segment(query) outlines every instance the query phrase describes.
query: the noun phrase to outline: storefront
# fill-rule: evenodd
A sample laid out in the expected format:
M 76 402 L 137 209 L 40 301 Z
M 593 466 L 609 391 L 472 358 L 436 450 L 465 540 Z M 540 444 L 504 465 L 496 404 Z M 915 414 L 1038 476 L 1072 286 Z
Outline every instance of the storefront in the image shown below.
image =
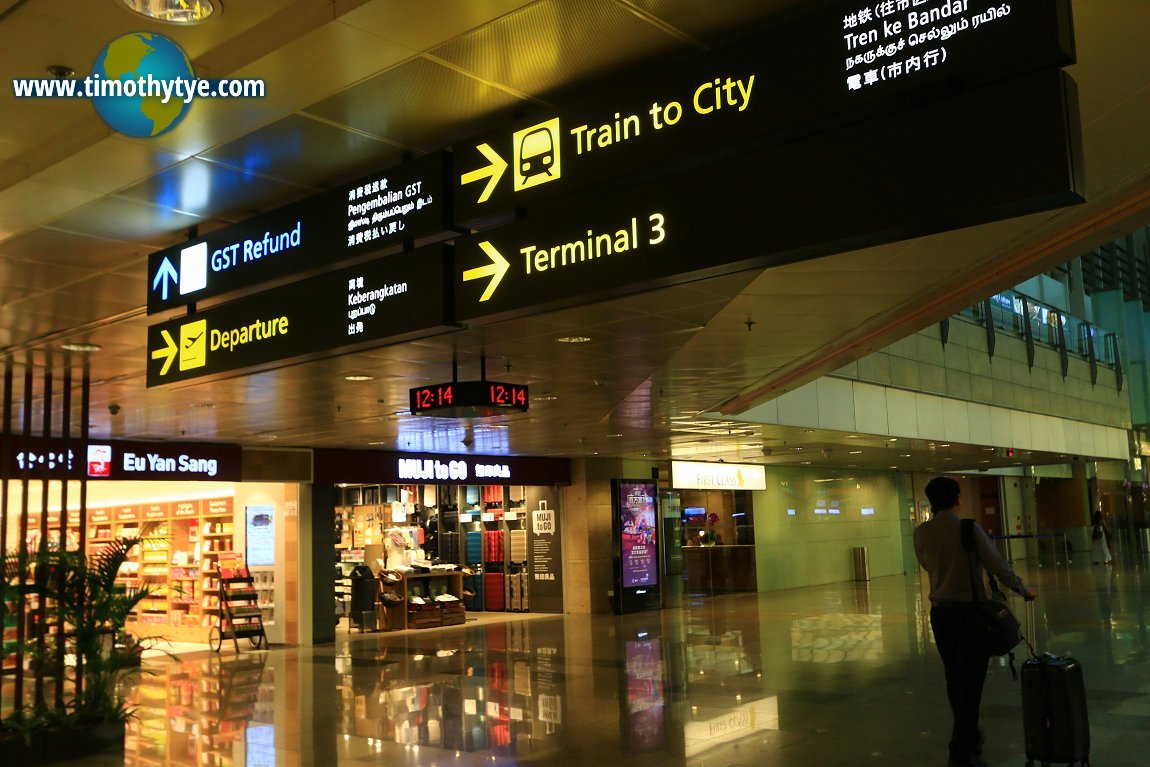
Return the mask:
M 252 577 L 260 620 L 270 643 L 296 643 L 298 600 L 292 597 L 298 576 L 289 542 L 295 540 L 300 487 L 297 483 L 241 481 L 243 452 L 238 445 L 101 441 L 62 449 L 36 442 L 15 449 L 5 465 L 7 481 L 4 539 L 8 550 L 15 550 L 21 538 L 30 553 L 45 543 L 49 550 L 60 549 L 62 537 L 68 551 L 83 551 L 90 560 L 120 539 L 142 539 L 142 543 L 131 548 L 116 580 L 120 586 L 148 591 L 129 617 L 126 629 L 136 637 L 155 637 L 179 643 L 207 643 L 211 629 L 227 619 L 220 584 L 221 563 L 246 565 Z
M 463 622 L 465 612 L 563 612 L 562 523 L 561 486 L 570 484 L 570 466 L 567 460 L 497 456 L 413 454 L 376 451 L 317 450 L 315 456 L 315 483 L 337 485 L 335 516 L 335 614 L 345 627 L 395 629 L 433 627 Z
M 764 467 L 760 465 L 671 461 L 671 489 L 662 497 L 666 567 L 669 580 L 682 579 L 687 595 L 751 592 L 758 591 L 752 493 L 765 487 Z

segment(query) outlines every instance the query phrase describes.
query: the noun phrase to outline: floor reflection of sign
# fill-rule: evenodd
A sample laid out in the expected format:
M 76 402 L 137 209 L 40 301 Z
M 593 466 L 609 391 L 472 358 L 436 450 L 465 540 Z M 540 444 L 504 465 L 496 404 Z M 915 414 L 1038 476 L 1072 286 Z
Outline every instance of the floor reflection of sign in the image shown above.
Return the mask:
M 708 720 L 687 722 L 684 727 L 685 755 L 691 757 L 721 744 L 741 739 L 754 733 L 766 730 L 779 730 L 778 696 L 772 697 L 743 705 Z
M 663 747 L 666 740 L 664 709 L 665 704 L 661 644 L 659 639 L 627 642 L 625 654 L 627 688 L 626 692 L 629 729 L 629 744 L 632 751 L 653 751 Z
M 249 725 L 245 732 L 245 767 L 275 767 L 276 761 L 274 742 L 274 725 Z
M 246 506 L 246 535 L 247 557 L 248 564 L 252 566 L 272 566 L 275 562 L 274 506 Z

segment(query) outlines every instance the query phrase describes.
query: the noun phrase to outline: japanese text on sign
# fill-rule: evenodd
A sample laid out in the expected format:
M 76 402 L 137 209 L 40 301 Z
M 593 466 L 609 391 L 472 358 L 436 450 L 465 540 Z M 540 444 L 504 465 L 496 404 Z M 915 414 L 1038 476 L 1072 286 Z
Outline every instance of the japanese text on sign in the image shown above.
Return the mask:
M 947 47 L 941 44 L 957 35 L 1010 15 L 1010 4 L 991 4 L 984 9 L 972 8 L 979 0 L 883 0 L 850 13 L 843 18 L 842 38 L 845 48 L 846 85 L 849 91 L 856 91 L 945 65 L 948 57 Z

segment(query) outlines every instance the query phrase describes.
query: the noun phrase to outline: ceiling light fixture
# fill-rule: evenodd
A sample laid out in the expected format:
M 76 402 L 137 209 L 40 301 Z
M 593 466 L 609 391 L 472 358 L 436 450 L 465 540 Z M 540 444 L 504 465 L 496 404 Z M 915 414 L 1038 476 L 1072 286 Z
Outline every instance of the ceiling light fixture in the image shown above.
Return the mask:
M 559 343 L 576 344 L 586 343 L 592 340 L 590 337 L 582 336 L 565 336 L 554 339 Z
M 542 394 L 532 398 L 532 401 L 537 402 L 546 402 L 555 401 L 559 398 L 555 395 L 551 394 Z
M 351 374 L 344 377 L 346 381 L 357 382 L 361 382 L 374 380 L 374 376 L 363 374 Z
M 135 13 L 160 22 L 179 25 L 197 24 L 206 20 L 216 12 L 218 5 L 221 9 L 220 0 L 121 0 L 124 6 Z
M 862 454 L 863 450 L 852 450 L 854 451 L 849 451 L 849 454 L 853 455 L 857 455 Z
M 62 350 L 77 352 L 94 352 L 102 350 L 102 346 L 91 343 L 65 343 L 61 345 Z

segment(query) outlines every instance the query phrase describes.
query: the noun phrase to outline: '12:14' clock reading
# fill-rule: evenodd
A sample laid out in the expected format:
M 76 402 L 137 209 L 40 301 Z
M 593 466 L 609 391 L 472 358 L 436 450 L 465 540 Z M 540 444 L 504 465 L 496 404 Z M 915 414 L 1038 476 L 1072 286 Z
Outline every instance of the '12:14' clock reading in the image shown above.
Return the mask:
M 489 403 L 496 405 L 527 406 L 527 391 L 525 387 L 502 384 L 493 384 L 489 386 Z

